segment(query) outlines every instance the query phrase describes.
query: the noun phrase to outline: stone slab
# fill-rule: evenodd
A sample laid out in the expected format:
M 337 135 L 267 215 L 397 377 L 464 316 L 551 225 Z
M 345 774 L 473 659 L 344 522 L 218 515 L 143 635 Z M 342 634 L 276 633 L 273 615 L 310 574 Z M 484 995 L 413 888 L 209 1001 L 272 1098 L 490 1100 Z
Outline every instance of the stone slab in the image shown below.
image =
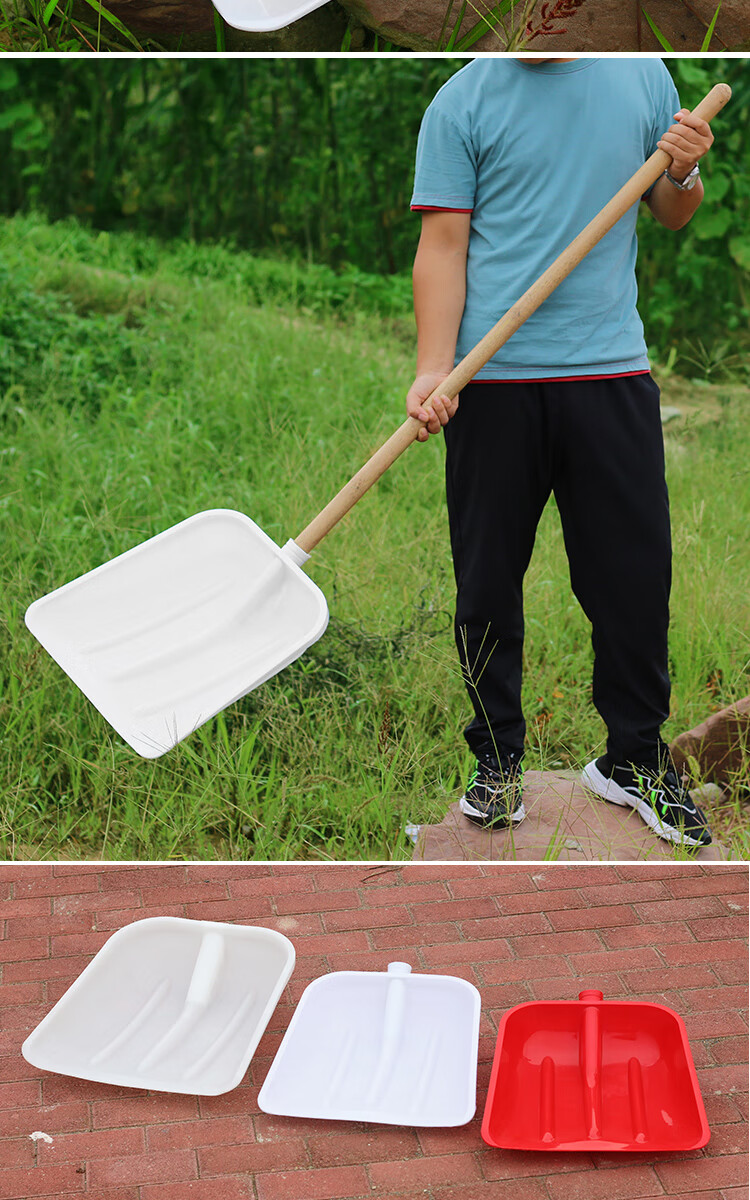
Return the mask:
M 625 0 L 585 0 L 578 12 L 556 27 L 557 33 L 535 37 L 528 47 L 529 52 L 557 54 L 570 51 L 585 53 L 608 51 L 661 51 L 661 46 L 641 12 L 644 7 L 675 51 L 698 51 L 716 7 L 715 0 L 650 0 L 641 4 Z M 402 47 L 420 50 L 437 49 L 448 8 L 448 0 L 342 0 L 343 6 L 363 24 Z M 750 7 L 747 0 L 723 0 L 711 49 L 737 48 L 750 38 Z M 466 33 L 493 4 L 491 0 L 467 6 L 461 33 Z M 502 51 L 506 45 L 498 33 L 490 33 L 471 47 L 471 51 Z M 454 1 L 452 13 L 457 14 L 462 7 Z
M 527 771 L 524 776 L 524 802 L 527 818 L 513 830 L 483 830 L 473 824 L 460 812 L 458 803 L 453 803 L 440 824 L 420 828 L 413 856 L 414 860 L 517 861 L 557 860 L 562 861 L 672 861 L 676 856 L 671 844 L 656 837 L 633 811 L 595 799 L 583 788 L 575 771 L 547 772 Z M 715 843 L 698 851 L 691 859 L 698 862 L 724 860 L 728 856 L 724 848 Z

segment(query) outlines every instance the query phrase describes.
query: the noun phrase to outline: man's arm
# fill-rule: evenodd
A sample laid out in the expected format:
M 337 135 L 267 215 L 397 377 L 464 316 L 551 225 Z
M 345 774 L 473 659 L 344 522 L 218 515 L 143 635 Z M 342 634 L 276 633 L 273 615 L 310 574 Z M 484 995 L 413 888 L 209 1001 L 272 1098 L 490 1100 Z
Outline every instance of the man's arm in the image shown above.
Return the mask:
M 677 120 L 658 142 L 658 146 L 673 157 L 669 172 L 678 182 L 682 182 L 696 164 L 709 150 L 714 140 L 709 124 L 682 108 L 676 115 Z M 656 219 L 667 228 L 677 230 L 686 225 L 703 200 L 704 189 L 700 178 L 691 190 L 680 191 L 666 177 L 661 176 L 645 201 Z
M 471 213 L 443 211 L 423 212 L 421 234 L 413 269 L 414 306 L 417 325 L 417 357 L 416 378 L 407 395 L 407 412 L 425 423 L 417 438 L 424 442 L 430 433 L 437 433 L 454 414 L 458 405 L 458 399 L 439 398 L 435 401 L 430 414 L 421 406 L 453 368 L 457 337 L 465 303 L 466 285 L 466 269 Z

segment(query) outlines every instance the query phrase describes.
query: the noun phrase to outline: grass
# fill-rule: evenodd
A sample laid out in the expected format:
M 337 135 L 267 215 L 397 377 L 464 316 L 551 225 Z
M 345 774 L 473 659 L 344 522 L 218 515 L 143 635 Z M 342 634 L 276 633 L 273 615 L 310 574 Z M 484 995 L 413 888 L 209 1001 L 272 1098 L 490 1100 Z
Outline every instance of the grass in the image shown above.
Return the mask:
M 0 50 L 19 52 L 158 52 L 164 48 L 155 39 L 139 37 L 100 0 L 3 0 L 0 4 Z M 503 0 L 483 11 L 470 0 L 448 0 L 442 29 L 437 41 L 437 48 L 450 52 L 468 51 L 481 37 L 494 32 L 502 49 L 513 51 L 526 48 L 524 29 L 537 5 L 526 0 Z M 402 48 L 366 29 L 362 49 L 373 52 L 390 52 Z M 215 13 L 215 45 L 217 53 L 225 53 L 227 48 L 226 27 L 219 15 Z M 347 53 L 351 50 L 352 26 L 350 21 L 339 46 L 320 46 L 320 50 L 337 49 Z M 672 50 L 667 40 L 644 9 L 643 14 L 662 48 Z M 719 11 L 717 7 L 701 49 L 706 51 L 713 36 Z M 459 37 L 459 31 L 467 11 L 478 18 Z M 515 21 L 515 8 L 523 10 L 520 24 Z M 639 8 L 639 21 L 638 50 L 641 41 Z
M 307 569 L 328 599 L 332 619 L 327 633 L 302 658 L 157 761 L 142 761 L 124 745 L 25 629 L 22 613 L 33 599 L 202 508 L 227 506 L 248 513 L 278 544 L 297 533 L 403 418 L 403 397 L 413 365 L 412 325 L 401 279 L 387 298 L 384 282 L 355 277 L 335 288 L 327 274 L 217 248 L 160 244 L 128 234 L 93 234 L 71 222 L 50 226 L 28 217 L 0 224 L 0 456 L 0 550 L 4 583 L 0 603 L 0 854 L 23 858 L 399 858 L 412 853 L 403 828 L 440 820 L 470 764 L 460 732 L 468 714 L 452 643 L 453 582 L 442 491 L 442 446 L 438 438 L 411 449 L 316 551 Z M 666 429 L 676 555 L 672 633 L 673 713 L 665 733 L 671 737 L 748 692 L 750 566 L 743 552 L 750 515 L 748 390 L 731 382 L 686 384 L 675 363 L 664 383 L 664 398 L 686 414 Z M 551 505 L 544 516 L 527 582 L 526 709 L 529 726 L 528 767 L 577 768 L 601 747 L 605 731 L 590 703 L 589 629 L 570 592 L 558 523 Z M 738 853 L 750 850 L 745 792 L 741 781 L 712 819 Z

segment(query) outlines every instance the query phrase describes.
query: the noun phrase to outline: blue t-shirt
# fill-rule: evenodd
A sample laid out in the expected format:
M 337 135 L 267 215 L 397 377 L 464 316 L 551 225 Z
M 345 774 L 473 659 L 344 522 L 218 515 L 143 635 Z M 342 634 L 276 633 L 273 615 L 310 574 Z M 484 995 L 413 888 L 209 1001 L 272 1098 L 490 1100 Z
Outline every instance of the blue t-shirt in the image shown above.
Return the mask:
M 533 65 L 506 58 L 480 58 L 459 71 L 441 88 L 424 115 L 418 142 L 412 207 L 471 210 L 466 302 L 458 338 L 456 362 L 475 345 L 655 150 L 657 141 L 673 122 L 680 103 L 669 73 L 659 59 L 590 59 Z M 636 309 L 636 203 L 476 376 L 485 379 L 525 379 L 625 373 L 649 368 L 642 324 Z

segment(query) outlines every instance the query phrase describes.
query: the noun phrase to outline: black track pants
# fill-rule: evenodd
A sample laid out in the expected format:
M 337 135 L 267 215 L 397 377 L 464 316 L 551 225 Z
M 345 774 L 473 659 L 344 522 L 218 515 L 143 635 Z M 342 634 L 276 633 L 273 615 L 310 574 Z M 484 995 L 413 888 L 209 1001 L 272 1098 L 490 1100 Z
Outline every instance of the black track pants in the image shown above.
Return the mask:
M 455 631 L 460 660 L 476 716 L 465 732 L 471 748 L 521 753 L 526 733 L 520 699 L 523 637 L 523 582 L 542 510 L 553 491 L 559 509 L 573 590 L 591 624 L 594 653 L 593 700 L 608 729 L 607 752 L 617 761 L 639 761 L 653 757 L 669 707 L 667 644 L 671 574 L 671 541 L 658 389 L 649 374 L 628 377 L 557 383 L 472 383 L 462 392 L 457 413 L 445 428 L 448 514 L 457 588 Z

